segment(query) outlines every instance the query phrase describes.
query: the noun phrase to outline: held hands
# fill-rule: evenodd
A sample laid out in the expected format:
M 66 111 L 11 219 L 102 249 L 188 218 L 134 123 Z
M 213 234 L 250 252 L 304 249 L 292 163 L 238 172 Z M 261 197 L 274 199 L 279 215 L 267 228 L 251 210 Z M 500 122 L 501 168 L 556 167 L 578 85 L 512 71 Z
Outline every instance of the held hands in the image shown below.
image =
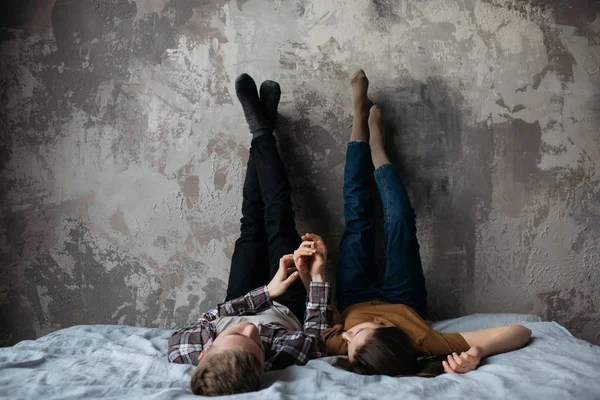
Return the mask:
M 267 286 L 268 293 L 271 298 L 275 298 L 285 293 L 288 288 L 298 277 L 299 273 L 293 265 L 294 255 L 290 254 L 288 255 L 284 255 L 280 260 L 279 269 L 271 281 Z
M 307 234 L 302 237 L 303 241 L 299 248 L 292 254 L 286 255 L 281 258 L 279 269 L 267 287 L 270 298 L 275 298 L 282 295 L 299 276 L 308 292 L 310 282 L 325 282 L 325 267 L 327 259 L 327 248 L 320 236 L 313 234 Z
M 457 353 L 453 353 L 447 356 L 447 361 L 442 362 L 444 369 L 445 373 L 466 373 L 475 370 L 479 364 L 481 360 L 482 356 L 482 351 L 481 347 L 473 346 L 468 351 L 462 352 L 459 356 Z
M 311 281 L 321 282 L 325 281 L 325 267 L 327 259 L 327 249 L 321 237 L 317 235 L 308 233 L 302 236 L 303 241 L 298 249 L 294 253 L 294 262 L 302 280 L 307 290 Z

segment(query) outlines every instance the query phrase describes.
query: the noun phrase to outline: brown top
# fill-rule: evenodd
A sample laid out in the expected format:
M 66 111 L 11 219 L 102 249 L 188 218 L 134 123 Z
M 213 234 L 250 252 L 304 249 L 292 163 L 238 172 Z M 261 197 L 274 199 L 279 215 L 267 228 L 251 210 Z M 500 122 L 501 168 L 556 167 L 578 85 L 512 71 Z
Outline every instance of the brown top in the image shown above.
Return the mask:
M 425 355 L 445 355 L 455 352 L 459 353 L 468 350 L 469 346 L 460 333 L 440 333 L 431 328 L 411 307 L 399 304 L 391 304 L 379 301 L 373 301 L 356 304 L 347 308 L 341 316 L 342 324 L 338 324 L 324 331 L 323 335 L 328 355 L 342 355 L 347 353 L 347 343 L 342 337 L 342 333 L 363 322 L 372 322 L 400 328 L 409 337 L 415 348 Z

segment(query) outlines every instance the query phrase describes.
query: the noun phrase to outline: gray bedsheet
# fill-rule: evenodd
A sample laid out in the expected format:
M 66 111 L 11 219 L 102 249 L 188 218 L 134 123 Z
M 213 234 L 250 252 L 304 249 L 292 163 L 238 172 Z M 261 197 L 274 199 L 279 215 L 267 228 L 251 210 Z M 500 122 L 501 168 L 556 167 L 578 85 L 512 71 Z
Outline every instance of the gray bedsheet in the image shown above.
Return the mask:
M 533 339 L 528 346 L 518 351 L 489 358 L 475 371 L 464 375 L 447 374 L 431 379 L 410 377 L 402 378 L 357 375 L 336 369 L 328 363 L 332 358 L 310 361 L 305 367 L 291 367 L 284 370 L 266 374 L 263 391 L 234 397 L 254 399 L 342 399 L 351 398 L 374 399 L 417 399 L 421 398 L 468 399 L 498 398 L 503 399 L 600 399 L 600 347 L 575 338 L 563 327 L 553 322 L 542 322 L 535 316 L 507 314 L 493 315 L 486 314 L 433 323 L 436 329 L 448 332 L 464 331 L 508 324 L 522 323 L 533 330 Z M 84 398 L 169 399 L 198 398 L 190 393 L 187 387 L 192 367 L 168 363 L 165 356 L 167 340 L 171 331 L 123 326 L 96 325 L 71 327 L 52 333 L 34 341 L 24 341 L 10 348 L 0 348 L 0 397 L 10 399 L 73 399 Z

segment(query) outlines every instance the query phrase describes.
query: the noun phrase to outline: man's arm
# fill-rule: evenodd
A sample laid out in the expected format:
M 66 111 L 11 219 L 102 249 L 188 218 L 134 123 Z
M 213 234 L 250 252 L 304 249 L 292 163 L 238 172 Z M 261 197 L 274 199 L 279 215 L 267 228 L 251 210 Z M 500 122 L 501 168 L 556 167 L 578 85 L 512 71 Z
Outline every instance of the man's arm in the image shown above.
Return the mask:
M 217 335 L 215 321 L 218 317 L 227 316 L 234 316 L 246 314 L 255 314 L 272 306 L 272 299 L 277 297 L 284 293 L 287 289 L 298 277 L 298 272 L 290 265 L 293 261 L 293 255 L 288 255 L 281 258 L 279 270 L 268 285 L 260 287 L 243 296 L 221 304 L 216 308 L 205 313 L 194 324 L 175 332 L 169 340 L 168 351 L 168 357 L 171 362 L 179 363 L 198 364 L 198 358 L 201 352 L 210 346 Z
M 278 337 L 271 345 L 269 358 L 265 362 L 265 370 L 283 369 L 291 365 L 304 365 L 311 359 L 323 357 L 327 355 L 321 333 L 331 325 L 332 315 L 330 302 L 331 288 L 329 283 L 322 281 L 318 282 L 314 281 L 310 283 L 303 331 L 291 331 L 279 329 L 276 333 L 272 334 Z
M 318 336 L 320 339 L 323 332 L 332 325 L 333 318 L 333 314 L 331 302 L 331 288 L 330 283 L 326 281 L 325 270 L 327 259 L 328 250 L 323 240 L 319 235 L 308 233 L 302 236 L 303 241 L 299 248 L 295 253 L 295 259 L 305 259 L 310 277 L 306 307 L 304 327 L 304 332 Z M 307 251 L 311 254 L 304 254 L 303 252 Z
M 283 294 L 294 281 L 298 278 L 299 274 L 293 265 L 293 255 L 289 254 L 280 258 L 280 264 L 277 272 L 268 285 L 260 287 L 250 292 L 244 296 L 231 300 L 228 302 L 220 304 L 218 308 L 219 316 L 233 316 L 249 314 L 255 314 L 271 307 L 273 299 Z
M 218 306 L 218 316 L 233 316 L 255 314 L 271 307 L 272 305 L 272 300 L 266 285 L 265 285 L 251 291 L 245 295 L 220 304 Z
M 197 365 L 199 355 L 202 351 L 210 346 L 216 336 L 216 328 L 213 321 L 218 317 L 218 309 L 213 309 L 203 314 L 194 324 L 178 330 L 169 338 L 167 355 L 170 362 L 176 363 Z
M 187 327 L 180 329 L 173 334 L 169 340 L 168 345 L 168 358 L 171 362 L 197 365 L 199 356 L 201 352 L 209 347 L 217 336 L 216 327 L 213 321 L 222 316 L 234 316 L 246 314 L 255 314 L 270 307 L 272 304 L 271 295 L 266 285 L 248 292 L 250 293 L 218 305 L 218 307 L 205 313 L 193 324 Z
M 331 287 L 329 282 L 326 282 L 324 277 L 313 278 L 310 284 L 307 300 L 305 315 L 304 330 L 307 333 L 313 334 L 320 337 L 326 329 L 331 327 L 333 318 L 333 314 L 331 304 Z

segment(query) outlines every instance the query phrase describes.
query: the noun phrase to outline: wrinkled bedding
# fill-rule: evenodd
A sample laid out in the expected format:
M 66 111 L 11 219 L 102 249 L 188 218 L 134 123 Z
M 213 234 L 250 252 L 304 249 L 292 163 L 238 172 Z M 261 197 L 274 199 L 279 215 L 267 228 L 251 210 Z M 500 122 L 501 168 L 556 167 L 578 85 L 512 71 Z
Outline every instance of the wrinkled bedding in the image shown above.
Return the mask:
M 554 322 L 543 322 L 536 316 L 509 314 L 477 314 L 461 318 L 433 323 L 434 328 L 443 332 L 465 331 L 509 324 L 522 323 L 533 331 L 533 337 L 529 345 L 521 350 L 488 358 L 476 371 L 463 375 L 445 374 L 435 378 L 361 376 L 337 369 L 330 364 L 332 358 L 313 360 L 303 367 L 290 367 L 285 370 L 267 373 L 264 380 L 264 387 L 260 392 L 234 397 L 253 399 L 400 399 L 438 398 L 449 399 L 475 399 L 498 398 L 549 400 L 554 399 L 600 399 L 600 347 L 575 338 L 562 326 Z M 12 347 L 0 349 L 0 397 L 8 399 L 176 399 L 195 398 L 187 387 L 193 367 L 168 363 L 166 356 L 167 340 L 172 332 L 159 329 L 106 325 L 74 326 L 54 332 L 34 341 L 23 341 Z

